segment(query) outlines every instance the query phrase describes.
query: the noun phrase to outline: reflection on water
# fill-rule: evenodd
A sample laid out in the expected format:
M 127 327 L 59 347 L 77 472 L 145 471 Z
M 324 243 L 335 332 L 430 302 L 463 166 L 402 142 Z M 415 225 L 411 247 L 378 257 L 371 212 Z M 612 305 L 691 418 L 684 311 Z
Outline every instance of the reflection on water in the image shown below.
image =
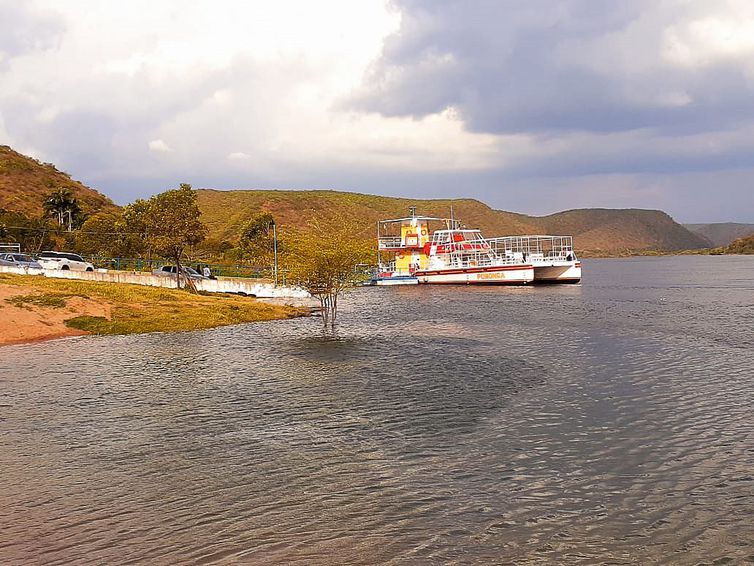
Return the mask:
M 356 291 L 347 302 L 337 334 L 323 335 L 315 319 L 242 326 L 186 334 L 88 338 L 2 348 L 0 366 L 0 563 L 177 563 L 596 563 L 754 561 L 754 382 L 754 261 L 750 258 L 689 257 L 586 261 L 583 286 L 520 288 L 375 288 Z

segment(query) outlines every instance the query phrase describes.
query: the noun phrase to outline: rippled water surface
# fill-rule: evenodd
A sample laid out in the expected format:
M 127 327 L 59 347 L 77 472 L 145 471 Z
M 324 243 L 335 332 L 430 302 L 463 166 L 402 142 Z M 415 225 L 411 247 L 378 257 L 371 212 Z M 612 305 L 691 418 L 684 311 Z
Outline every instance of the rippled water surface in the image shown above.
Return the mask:
M 683 257 L 585 261 L 584 285 L 525 288 L 372 288 L 355 291 L 345 303 L 337 335 L 322 334 L 318 318 L 251 325 L 184 334 L 86 338 L 0 348 L 0 563 L 89 564 L 153 563 L 356 564 L 389 563 L 567 564 L 730 563 L 754 561 L 754 257 Z

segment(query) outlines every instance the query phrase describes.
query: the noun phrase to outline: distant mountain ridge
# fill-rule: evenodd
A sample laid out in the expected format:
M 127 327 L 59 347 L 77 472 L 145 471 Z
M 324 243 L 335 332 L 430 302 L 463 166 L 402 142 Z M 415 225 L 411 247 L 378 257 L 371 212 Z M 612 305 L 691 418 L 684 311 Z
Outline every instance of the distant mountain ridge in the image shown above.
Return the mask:
M 374 238 L 377 220 L 406 216 L 409 206 L 416 206 L 420 214 L 444 217 L 449 216 L 452 207 L 454 215 L 469 227 L 480 228 L 488 237 L 523 234 L 561 234 L 574 236 L 577 250 L 604 255 L 653 250 L 669 251 L 709 247 L 713 245 L 705 237 L 687 230 L 662 211 L 634 209 L 582 209 L 566 211 L 539 217 L 493 209 L 476 199 L 408 199 L 330 190 L 231 190 L 199 189 L 198 199 L 204 222 L 208 225 L 211 239 L 236 243 L 242 226 L 252 216 L 263 211 L 272 213 L 282 229 L 305 229 L 309 220 L 315 217 L 324 222 L 344 217 L 358 220 L 362 227 L 357 237 Z M 108 197 L 74 179 L 54 166 L 23 155 L 6 146 L 0 146 L 0 208 L 20 212 L 30 217 L 42 214 L 42 201 L 52 190 L 62 187 L 71 189 L 86 214 L 117 208 Z
M 115 207 L 112 201 L 104 195 L 71 178 L 68 174 L 58 170 L 54 165 L 40 162 L 30 157 L 20 154 L 8 146 L 0 146 L 0 208 L 21 213 L 32 218 L 42 214 L 42 203 L 46 195 L 58 188 L 67 188 L 71 190 L 85 213 L 91 214 L 100 210 Z
M 725 223 L 693 224 L 683 224 L 687 229 L 708 239 L 713 246 L 718 247 L 728 246 L 735 240 L 749 236 L 754 234 L 754 224 L 738 223 L 727 222 Z
M 452 206 L 454 215 L 468 226 L 481 229 L 488 237 L 527 234 L 561 234 L 574 235 L 576 249 L 597 254 L 611 254 L 626 251 L 661 250 L 677 250 L 709 247 L 709 242 L 704 238 L 687 230 L 662 211 L 634 209 L 579 209 L 538 217 L 493 209 L 481 202 L 473 199 L 410 199 L 325 190 L 230 190 L 200 189 L 198 193 L 198 200 L 204 222 L 208 225 L 211 237 L 221 240 L 233 241 L 237 239 L 244 221 L 260 211 L 271 212 L 280 225 L 305 228 L 308 220 L 315 217 L 320 219 L 355 218 L 364 223 L 359 237 L 374 238 L 377 220 L 405 216 L 409 206 L 416 206 L 418 214 L 448 217 Z

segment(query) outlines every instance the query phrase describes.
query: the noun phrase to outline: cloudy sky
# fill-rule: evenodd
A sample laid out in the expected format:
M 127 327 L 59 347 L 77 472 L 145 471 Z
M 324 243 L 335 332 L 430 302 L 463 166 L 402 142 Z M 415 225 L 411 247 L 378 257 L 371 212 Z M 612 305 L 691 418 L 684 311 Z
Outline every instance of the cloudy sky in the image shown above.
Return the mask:
M 123 203 L 188 181 L 198 188 L 325 188 L 414 197 L 476 197 L 497 208 L 539 214 L 580 207 L 663 208 L 680 221 L 754 221 L 754 3 L 750 0 L 317 0 L 252 2 L 247 0 L 65 0 L 0 0 L 0 142 L 58 166 Z

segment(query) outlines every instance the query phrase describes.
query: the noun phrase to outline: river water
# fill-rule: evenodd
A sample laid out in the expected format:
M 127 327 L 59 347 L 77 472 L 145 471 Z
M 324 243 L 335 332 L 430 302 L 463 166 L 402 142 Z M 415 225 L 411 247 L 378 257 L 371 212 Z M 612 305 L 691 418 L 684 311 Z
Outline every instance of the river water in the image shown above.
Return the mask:
M 83 338 L 0 348 L 0 563 L 67 564 L 184 563 L 321 564 L 557 564 L 740 563 L 754 559 L 754 257 L 676 257 L 585 261 L 583 285 L 518 288 L 411 287 L 359 289 L 345 301 L 337 334 L 322 334 L 318 318 L 266 323 L 179 334 Z

